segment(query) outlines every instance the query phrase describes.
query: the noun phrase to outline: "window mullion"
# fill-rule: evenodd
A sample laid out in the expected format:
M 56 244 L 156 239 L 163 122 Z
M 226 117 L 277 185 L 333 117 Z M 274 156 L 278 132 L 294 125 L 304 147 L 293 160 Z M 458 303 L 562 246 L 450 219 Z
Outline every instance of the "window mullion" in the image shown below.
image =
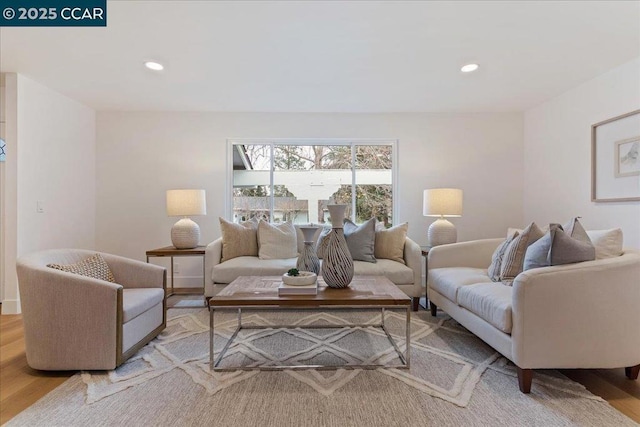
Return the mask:
M 275 199 L 274 192 L 275 194 L 274 181 L 274 163 L 275 145 L 272 141 L 270 144 L 270 199 L 269 222 L 274 222 L 274 213 L 275 209 L 274 208 Z
M 352 174 L 351 191 L 352 217 L 351 219 L 355 224 L 356 220 L 356 186 L 355 188 L 356 182 L 356 144 L 353 142 L 351 142 L 351 148 Z

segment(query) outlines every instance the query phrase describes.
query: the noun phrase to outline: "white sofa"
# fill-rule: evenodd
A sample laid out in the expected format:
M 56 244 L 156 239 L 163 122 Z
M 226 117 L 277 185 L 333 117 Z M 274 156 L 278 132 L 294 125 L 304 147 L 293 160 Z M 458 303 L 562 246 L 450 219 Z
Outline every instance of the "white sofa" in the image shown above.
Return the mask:
M 640 253 L 628 249 L 620 256 L 572 264 L 531 269 L 519 274 L 515 279 L 512 287 L 491 281 L 487 272 L 494 251 L 504 238 L 470 241 L 432 248 L 428 256 L 428 297 L 431 304 L 431 314 L 435 317 L 438 307 L 513 362 L 517 367 L 520 390 L 524 393 L 531 391 L 532 369 L 581 368 L 625 368 L 627 377 L 637 380 L 640 363 Z
M 222 238 L 218 238 L 206 247 L 205 260 L 205 297 L 209 298 L 215 295 L 226 285 L 240 276 L 277 276 L 285 273 L 296 266 L 297 258 L 281 259 L 260 259 L 255 256 L 244 256 L 233 258 L 221 263 L 222 249 Z M 405 264 L 388 259 L 377 259 L 376 263 L 360 261 L 354 261 L 355 275 L 384 275 L 395 284 L 412 299 L 412 305 L 415 312 L 418 308 L 419 298 L 425 294 L 421 278 L 422 266 L 421 249 L 419 245 L 410 239 L 406 237 L 404 249 L 404 256 Z

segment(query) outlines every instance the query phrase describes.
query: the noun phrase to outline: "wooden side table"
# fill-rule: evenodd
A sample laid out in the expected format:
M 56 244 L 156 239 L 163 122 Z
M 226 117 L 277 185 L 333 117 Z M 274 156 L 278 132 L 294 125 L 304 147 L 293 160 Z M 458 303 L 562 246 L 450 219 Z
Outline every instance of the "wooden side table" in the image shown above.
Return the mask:
M 421 246 L 421 253 L 425 261 L 425 304 L 423 307 L 427 310 L 429 305 L 428 298 L 428 288 L 427 290 L 428 282 L 428 257 L 429 251 L 431 248 L 431 246 Z
M 205 246 L 197 246 L 196 248 L 188 249 L 178 249 L 173 246 L 169 246 L 146 251 L 146 259 L 149 264 L 149 257 L 170 257 L 171 259 L 170 269 L 171 285 L 171 292 L 165 296 L 168 297 L 174 294 L 174 257 L 195 256 L 199 256 L 202 258 L 203 272 L 203 292 L 204 294 L 205 280 Z

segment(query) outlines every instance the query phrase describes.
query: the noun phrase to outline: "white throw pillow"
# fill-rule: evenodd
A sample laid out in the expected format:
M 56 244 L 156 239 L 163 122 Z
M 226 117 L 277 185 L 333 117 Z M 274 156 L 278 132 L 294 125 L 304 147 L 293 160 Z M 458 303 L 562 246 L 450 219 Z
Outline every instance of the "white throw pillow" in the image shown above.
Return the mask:
M 283 259 L 294 258 L 298 256 L 297 243 L 297 235 L 296 230 L 292 223 L 288 222 L 280 224 L 271 224 L 267 221 L 261 220 L 258 225 L 258 230 L 257 234 L 258 240 L 258 251 L 260 259 Z
M 601 259 L 615 257 L 622 255 L 623 251 L 623 236 L 622 231 L 619 227 L 615 229 L 601 230 L 588 230 L 587 233 L 596 250 L 596 259 Z

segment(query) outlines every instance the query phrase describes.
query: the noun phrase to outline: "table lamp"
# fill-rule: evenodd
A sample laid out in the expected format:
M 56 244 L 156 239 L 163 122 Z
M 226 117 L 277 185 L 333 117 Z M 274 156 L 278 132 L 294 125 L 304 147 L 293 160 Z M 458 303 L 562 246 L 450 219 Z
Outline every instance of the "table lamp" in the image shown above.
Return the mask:
M 457 234 L 455 226 L 444 217 L 459 217 L 462 215 L 463 197 L 463 193 L 462 189 L 444 188 L 424 190 L 423 207 L 423 216 L 438 217 L 428 228 L 428 243 L 431 247 L 444 244 L 455 243 L 457 240 Z
M 171 229 L 171 238 L 173 246 L 179 249 L 187 249 L 197 247 L 200 239 L 200 230 L 198 224 L 191 220 L 188 216 L 199 215 L 206 215 L 206 203 L 205 190 L 197 189 L 178 189 L 174 190 L 167 190 L 166 195 L 166 208 L 168 216 L 182 216 L 183 218 L 176 222 Z

